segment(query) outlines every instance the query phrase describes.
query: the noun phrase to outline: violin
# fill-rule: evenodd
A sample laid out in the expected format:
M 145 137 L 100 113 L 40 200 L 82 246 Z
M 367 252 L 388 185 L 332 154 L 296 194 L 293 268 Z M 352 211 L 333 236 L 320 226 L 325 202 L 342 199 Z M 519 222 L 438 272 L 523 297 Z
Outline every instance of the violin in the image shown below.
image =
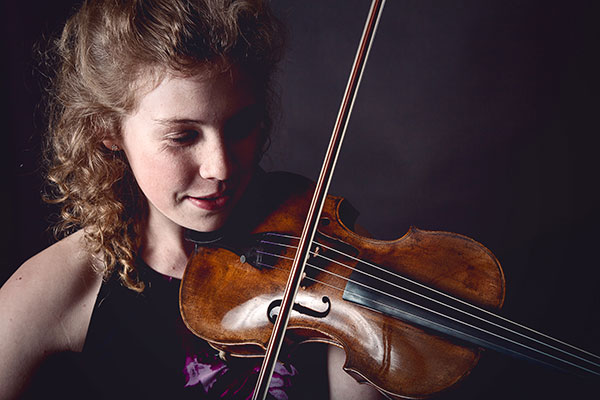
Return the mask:
M 290 316 L 287 337 L 293 342 L 321 341 L 343 347 L 347 355 L 345 369 L 362 380 L 367 381 L 392 398 L 425 397 L 441 392 L 464 378 L 477 363 L 482 346 L 582 374 L 598 375 L 598 357 L 499 316 L 489 310 L 502 306 L 506 286 L 500 265 L 491 252 L 476 242 L 463 236 L 446 232 L 430 232 L 412 229 L 402 238 L 387 243 L 358 235 L 351 229 L 356 214 L 344 199 L 327 196 L 319 218 L 316 239 L 310 246 L 308 260 Z M 270 184 L 258 184 L 267 195 L 254 206 L 262 212 L 238 215 L 242 228 L 224 234 L 211 244 L 190 232 L 190 239 L 199 244 L 186 269 L 181 290 L 181 308 L 184 319 L 191 330 L 220 350 L 239 356 L 263 355 L 283 299 L 282 294 L 314 187 L 295 178 L 274 176 L 262 178 Z M 276 193 L 268 191 L 269 187 L 284 187 Z M 293 189 L 286 189 L 284 182 L 293 182 Z
M 502 306 L 505 294 L 505 280 L 499 262 L 487 248 L 468 237 L 448 232 L 423 231 L 414 228 L 397 240 L 385 241 L 364 237 L 352 230 L 358 212 L 342 197 L 328 196 L 320 218 L 318 230 L 291 316 L 286 337 L 290 346 L 308 342 L 323 342 L 341 347 L 346 351 L 347 359 L 344 369 L 361 381 L 369 382 L 391 398 L 423 398 L 439 393 L 463 379 L 478 362 L 482 348 L 489 348 L 579 374 L 600 376 L 600 360 L 576 348 L 489 312 Z M 234 232 L 222 231 L 208 242 L 202 233 L 188 231 L 188 239 L 198 244 L 185 270 L 180 293 L 181 312 L 188 329 L 222 352 L 239 357 L 263 356 L 272 331 L 302 227 L 314 188 L 312 181 L 289 173 L 262 174 L 245 203 L 249 209 L 238 213 Z
M 346 370 L 389 394 L 410 397 L 425 397 L 442 390 L 463 378 L 477 362 L 480 352 L 476 346 L 461 346 L 403 321 L 402 314 L 428 319 L 427 315 L 402 302 L 398 295 L 431 308 L 432 291 L 421 299 L 415 293 L 425 292 L 416 282 L 421 282 L 486 307 L 500 307 L 504 298 L 504 278 L 498 262 L 487 249 L 466 237 L 444 232 L 427 232 L 414 229 L 397 241 L 380 241 L 360 236 L 351 230 L 356 213 L 344 198 L 329 196 L 321 216 L 318 231 L 288 326 L 287 338 L 295 343 L 318 341 L 341 346 L 347 353 Z M 260 185 L 260 192 L 269 195 L 262 198 L 259 216 L 264 217 L 254 228 L 251 220 L 214 243 L 202 243 L 202 236 L 189 232 L 189 239 L 199 244 L 185 271 L 180 292 L 182 315 L 189 329 L 219 350 L 238 356 L 258 356 L 263 354 L 269 340 L 298 240 L 314 187 L 309 181 L 290 174 L 267 174 Z M 430 323 L 436 322 L 431 313 Z

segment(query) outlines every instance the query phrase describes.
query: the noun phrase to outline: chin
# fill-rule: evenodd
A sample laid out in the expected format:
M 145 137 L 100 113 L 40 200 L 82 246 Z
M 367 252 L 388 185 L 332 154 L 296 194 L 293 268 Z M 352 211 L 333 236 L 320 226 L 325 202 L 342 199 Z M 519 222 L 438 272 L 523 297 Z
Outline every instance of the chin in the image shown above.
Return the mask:
M 205 218 L 201 221 L 191 224 L 184 224 L 183 226 L 188 229 L 201 232 L 210 232 L 218 230 L 224 226 L 227 219 L 227 215 L 216 215 L 214 216 Z

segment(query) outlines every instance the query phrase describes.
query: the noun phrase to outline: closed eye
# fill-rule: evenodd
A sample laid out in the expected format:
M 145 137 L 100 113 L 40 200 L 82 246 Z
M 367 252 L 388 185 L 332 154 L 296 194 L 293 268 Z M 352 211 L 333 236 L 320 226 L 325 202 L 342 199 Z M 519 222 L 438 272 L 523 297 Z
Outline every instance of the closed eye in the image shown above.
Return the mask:
M 182 131 L 167 136 L 167 140 L 174 145 L 181 146 L 193 143 L 197 139 L 199 135 L 198 131 L 191 129 L 186 130 Z

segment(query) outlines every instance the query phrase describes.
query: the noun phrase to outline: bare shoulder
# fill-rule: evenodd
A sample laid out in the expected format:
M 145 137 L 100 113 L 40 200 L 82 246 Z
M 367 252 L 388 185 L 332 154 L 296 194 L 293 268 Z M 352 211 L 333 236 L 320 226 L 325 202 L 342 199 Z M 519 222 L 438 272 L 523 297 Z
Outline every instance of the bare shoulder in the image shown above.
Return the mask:
M 30 328 L 42 325 L 44 329 L 43 336 L 49 351 L 78 350 L 74 327 L 81 321 L 71 320 L 79 316 L 78 308 L 91 309 L 101 282 L 101 277 L 93 270 L 92 259 L 85 249 L 82 232 L 77 232 L 47 248 L 24 263 L 11 277 L 0 290 L 0 316 L 8 323 L 9 329 L 28 335 L 42 334 Z M 52 328 L 59 328 L 61 332 L 57 337 L 52 337 Z
M 85 249 L 82 232 L 77 232 L 42 251 L 24 263 L 11 277 L 0 290 L 0 381 L 0 397 L 14 397 L 38 364 L 49 354 L 62 351 L 81 351 L 84 342 L 92 310 L 101 282 L 101 277 L 94 270 L 91 258 Z

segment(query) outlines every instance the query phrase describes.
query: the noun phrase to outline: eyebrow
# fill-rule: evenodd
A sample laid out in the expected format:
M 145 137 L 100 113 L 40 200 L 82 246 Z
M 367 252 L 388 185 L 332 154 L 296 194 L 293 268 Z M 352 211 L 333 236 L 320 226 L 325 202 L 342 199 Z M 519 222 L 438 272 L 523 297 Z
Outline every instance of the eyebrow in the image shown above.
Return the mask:
M 195 124 L 202 124 L 203 121 L 199 120 L 190 119 L 178 118 L 169 118 L 165 119 L 153 119 L 153 121 L 161 125 L 168 126 L 186 125 Z

